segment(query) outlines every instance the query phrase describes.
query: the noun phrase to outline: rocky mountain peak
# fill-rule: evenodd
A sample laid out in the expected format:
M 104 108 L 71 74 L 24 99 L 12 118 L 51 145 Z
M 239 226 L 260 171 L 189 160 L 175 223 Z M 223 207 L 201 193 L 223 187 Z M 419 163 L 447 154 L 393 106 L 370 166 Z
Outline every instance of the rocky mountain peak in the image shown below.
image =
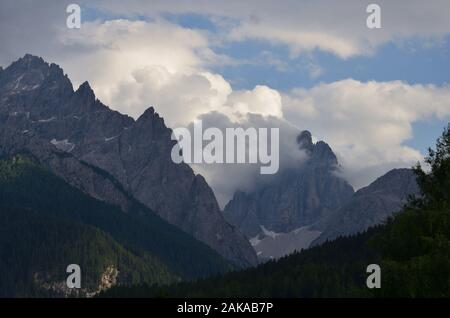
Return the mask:
M 28 53 L 23 56 L 25 57 L 20 58 L 15 62 L 11 65 L 20 65 L 29 68 L 33 68 L 37 66 L 47 66 L 48 68 L 48 63 L 47 63 L 40 57 Z
M 125 191 L 154 211 L 165 220 L 204 242 L 234 264 L 243 267 L 256 264 L 257 260 L 256 255 L 249 242 L 224 219 L 212 190 L 202 176 L 196 176 L 187 164 L 175 164 L 171 158 L 171 150 L 174 142 L 171 138 L 172 131 L 164 125 L 164 121 L 151 106 L 135 121 L 130 117 L 112 110 L 98 100 L 88 82 L 83 83 L 74 93 L 71 82 L 56 64 L 50 65 L 38 57 L 27 55 L 14 63 L 1 73 L 0 82 L 0 128 L 9 131 L 11 136 L 19 136 L 24 139 L 28 149 L 29 139 L 33 136 L 39 139 L 39 149 L 43 146 L 65 152 L 61 157 L 74 158 L 94 167 L 99 168 L 111 175 Z M 73 178 L 81 181 L 85 179 L 74 171 L 67 171 Z M 96 191 L 109 191 L 102 185 L 96 184 Z M 9 140 L 5 136 L 1 137 L 16 145 L 19 137 Z
M 338 163 L 337 159 L 334 153 L 329 145 L 323 141 L 318 141 L 317 143 L 313 143 L 311 133 L 306 130 L 300 133 L 297 137 L 297 143 L 299 146 L 299 148 L 306 151 L 310 158 L 309 163 L 317 165 L 318 164 L 323 165 L 336 166 Z
M 401 199 L 406 199 L 410 193 L 415 194 L 419 193 L 419 189 L 416 180 L 416 176 L 412 169 L 404 168 L 400 168 L 396 169 L 392 169 L 384 175 L 378 178 L 372 183 L 368 186 L 360 189 L 355 195 L 365 195 L 369 193 L 382 193 L 388 195 L 393 195 Z
M 332 166 L 336 166 L 338 163 L 337 159 L 335 155 L 330 146 L 326 143 L 322 141 L 318 141 L 314 146 L 314 150 L 312 156 L 312 161 Z
M 160 116 L 158 112 L 156 112 L 153 106 L 150 106 L 140 115 L 136 122 L 142 122 L 146 123 L 147 122 L 151 122 L 156 126 L 162 126 L 166 127 L 165 124 L 163 117 Z
M 300 149 L 306 151 L 309 159 L 299 168 L 293 168 L 287 169 L 269 183 L 248 193 L 236 192 L 233 198 L 226 206 L 224 212 L 228 221 L 246 234 L 248 238 L 253 238 L 257 235 L 266 235 L 264 229 L 280 233 L 287 233 L 305 226 L 309 226 L 326 217 L 335 209 L 352 197 L 354 190 L 345 180 L 335 175 L 334 170 L 338 163 L 337 159 L 329 145 L 321 140 L 313 144 L 311 132 L 303 131 L 298 135 L 296 140 Z
M 402 169 L 393 169 L 377 179 L 369 185 L 357 191 L 352 198 L 319 224 L 318 227 L 322 232 L 319 238 L 312 243 L 314 246 L 320 244 L 328 240 L 332 240 L 340 236 L 346 236 L 365 231 L 369 227 L 382 223 L 397 212 L 400 211 L 410 196 L 416 196 L 421 194 L 416 180 L 416 176 L 413 169 Z
M 86 81 L 81 84 L 76 92 L 76 94 L 82 98 L 85 102 L 94 102 L 95 100 L 95 94 L 88 81 Z
M 25 56 L 12 63 L 6 70 L 13 72 L 19 75 L 32 74 L 39 74 L 43 76 L 41 77 L 46 77 L 50 75 L 55 76 L 60 76 L 65 77 L 64 73 L 62 69 L 59 65 L 52 63 L 50 64 L 46 62 L 40 57 L 29 54 L 25 54 Z
M 73 90 L 71 82 L 60 67 L 56 64 L 50 64 L 46 62 L 41 58 L 27 53 L 25 56 L 14 62 L 4 70 L 2 72 L 0 83 L 0 90 L 4 91 L 9 96 L 14 96 L 18 94 L 33 94 L 41 90 L 41 89 L 52 90 L 53 94 L 57 92 L 65 95 L 70 94 Z
M 303 130 L 297 137 L 297 144 L 298 144 L 300 149 L 303 149 L 309 152 L 312 152 L 314 147 L 314 145 L 312 141 L 312 136 L 310 132 L 306 130 Z
M 155 135 L 160 137 L 164 136 L 170 138 L 171 131 L 165 126 L 164 119 L 155 111 L 154 107 L 151 106 L 145 110 L 142 114 L 136 121 L 136 125 L 135 125 L 138 130 L 145 130 L 148 134 Z
M 154 107 L 152 106 L 150 106 L 140 115 L 137 121 L 147 120 L 149 119 L 158 118 L 160 117 L 158 113 L 156 113 Z

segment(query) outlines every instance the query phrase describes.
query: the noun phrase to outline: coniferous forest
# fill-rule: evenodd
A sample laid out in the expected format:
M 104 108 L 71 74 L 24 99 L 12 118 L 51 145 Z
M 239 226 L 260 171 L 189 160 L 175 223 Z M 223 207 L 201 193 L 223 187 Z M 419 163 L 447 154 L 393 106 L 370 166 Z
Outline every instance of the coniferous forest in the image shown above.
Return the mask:
M 64 283 L 67 276 L 66 267 L 70 264 L 78 264 L 82 269 L 84 291 L 95 291 L 101 282 L 101 276 L 111 265 L 119 272 L 117 284 L 130 285 L 146 282 L 150 284 L 165 284 L 182 279 L 190 279 L 230 270 L 232 266 L 211 249 L 183 232 L 163 221 L 151 211 L 139 205 L 141 213 L 133 212 L 125 213 L 119 208 L 93 198 L 68 184 L 36 163 L 33 157 L 27 154 L 21 154 L 0 160 L 0 273 L 0 297 L 61 296 L 65 293 L 56 285 Z

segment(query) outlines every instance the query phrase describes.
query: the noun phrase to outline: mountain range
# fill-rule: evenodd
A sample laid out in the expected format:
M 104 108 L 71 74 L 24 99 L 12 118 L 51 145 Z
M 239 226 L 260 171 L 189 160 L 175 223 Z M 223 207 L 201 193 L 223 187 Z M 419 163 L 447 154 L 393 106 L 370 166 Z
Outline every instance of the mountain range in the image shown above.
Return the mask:
M 298 147 L 307 153 L 307 160 L 301 166 L 287 169 L 281 172 L 279 176 L 268 184 L 250 193 L 237 192 L 225 208 L 224 213 L 227 220 L 241 230 L 248 237 L 261 260 L 281 257 L 300 250 L 343 236 L 359 233 L 386 220 L 402 208 L 409 196 L 417 195 L 419 190 L 412 169 L 394 169 L 378 179 L 368 186 L 355 192 L 352 186 L 340 176 L 341 169 L 336 156 L 329 145 L 322 141 L 313 143 L 310 131 L 303 131 L 297 138 Z
M 151 106 L 137 120 L 111 109 L 98 100 L 87 81 L 74 90 L 71 82 L 58 65 L 45 62 L 42 58 L 28 54 L 0 71 L 0 216 L 1 220 L 0 251 L 0 272 L 9 274 L 0 278 L 0 296 L 73 296 L 73 292 L 64 287 L 65 264 L 76 263 L 88 268 L 85 287 L 75 296 L 92 296 L 116 285 L 128 286 L 137 284 L 160 285 L 205 277 L 254 266 L 268 259 L 277 258 L 342 237 L 362 232 L 373 226 L 384 222 L 402 208 L 409 197 L 420 192 L 411 169 L 394 169 L 367 186 L 357 191 L 343 178 L 337 157 L 329 145 L 323 141 L 313 142 L 310 131 L 302 131 L 295 140 L 299 149 L 308 157 L 301 165 L 283 170 L 268 182 L 249 192 L 237 191 L 222 213 L 212 190 L 202 176 L 196 173 L 186 163 L 176 164 L 171 160 L 172 132 Z
M 187 164 L 174 164 L 169 156 L 174 143 L 171 139 L 171 130 L 165 126 L 163 119 L 150 107 L 136 120 L 112 110 L 100 102 L 86 81 L 74 92 L 71 82 L 59 66 L 45 62 L 42 58 L 27 54 L 0 72 L 0 122 L 1 128 L 0 155 L 10 155 L 25 150 L 31 153 L 39 162 L 72 185 L 103 201 L 120 205 L 125 213 L 130 209 L 129 197 L 133 197 L 167 221 L 208 245 L 239 268 L 253 265 L 257 263 L 254 251 L 245 237 L 224 220 L 212 190 L 201 175 L 196 175 Z
M 328 240 L 332 240 L 338 237 L 346 236 L 362 232 L 372 226 L 377 225 L 382 223 L 397 212 L 401 210 L 410 197 L 418 196 L 420 192 L 413 169 L 393 169 L 377 179 L 367 187 L 362 188 L 355 193 L 350 200 L 343 205 L 319 225 L 315 226 L 323 231 L 321 235 L 311 244 L 318 245 Z
M 424 161 L 431 168 L 425 172 L 419 163 L 411 171 L 402 169 L 392 171 L 375 181 L 372 185 L 357 192 L 352 200 L 358 200 L 361 207 L 370 207 L 373 200 L 387 207 L 390 211 L 392 201 L 405 196 L 407 192 L 419 190 L 420 195 L 410 199 L 397 213 L 381 224 L 350 236 L 340 237 L 278 259 L 269 261 L 257 267 L 191 282 L 182 282 L 160 287 L 151 286 L 115 287 L 101 294 L 105 297 L 154 297 L 162 295 L 179 298 L 200 297 L 223 297 L 300 298 L 320 297 L 343 298 L 440 298 L 444 299 L 450 297 L 450 191 L 450 123 L 437 141 L 435 148 L 430 148 Z M 348 208 L 350 201 L 340 211 L 344 211 L 351 225 L 361 225 L 357 220 L 357 211 Z M 378 269 L 380 276 L 373 278 L 376 271 L 369 269 L 375 265 Z M 370 283 L 377 281 L 381 284 L 374 288 Z M 375 210 L 370 208 L 362 213 L 370 214 Z

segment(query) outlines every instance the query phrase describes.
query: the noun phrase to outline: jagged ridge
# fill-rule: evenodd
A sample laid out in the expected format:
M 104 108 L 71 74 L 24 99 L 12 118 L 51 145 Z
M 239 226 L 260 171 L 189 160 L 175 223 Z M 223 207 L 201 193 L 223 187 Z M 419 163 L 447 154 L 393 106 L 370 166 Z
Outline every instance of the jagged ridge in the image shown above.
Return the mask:
M 75 92 L 70 81 L 59 66 L 47 63 L 40 58 L 27 55 L 12 64 L 1 73 L 0 84 L 0 113 L 3 130 L 10 130 L 23 135 L 24 139 L 31 136 L 63 151 L 68 152 L 76 158 L 106 171 L 119 181 L 126 191 L 167 220 L 210 246 L 238 266 L 247 266 L 256 264 L 256 256 L 250 245 L 244 237 L 225 221 L 212 191 L 202 177 L 194 174 L 191 168 L 185 164 L 177 165 L 171 161 L 170 152 L 173 145 L 171 138 L 171 130 L 166 127 L 162 118 L 151 107 L 136 120 L 112 110 L 101 103 L 95 96 L 88 83 L 84 83 Z

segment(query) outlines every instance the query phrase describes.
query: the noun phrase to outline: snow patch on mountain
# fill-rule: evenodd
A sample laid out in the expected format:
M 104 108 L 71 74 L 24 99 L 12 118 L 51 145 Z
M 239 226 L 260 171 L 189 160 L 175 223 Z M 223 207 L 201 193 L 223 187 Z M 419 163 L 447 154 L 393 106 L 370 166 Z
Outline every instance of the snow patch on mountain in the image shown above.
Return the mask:
M 51 122 L 57 119 L 55 118 L 57 117 L 53 116 L 52 117 L 45 119 L 39 119 L 38 122 L 41 123 L 46 123 Z
M 262 225 L 260 226 L 265 236 L 273 238 L 275 238 L 279 235 L 283 233 L 277 233 L 273 231 L 268 230 L 263 226 Z
M 52 144 L 57 148 L 65 152 L 70 152 L 75 148 L 75 144 L 68 141 L 68 139 L 60 140 L 53 139 L 49 142 Z
M 106 137 L 105 136 L 104 141 L 107 142 L 115 139 L 120 136 L 118 135 L 110 137 Z
M 300 251 L 309 247 L 314 240 L 319 237 L 322 232 L 320 231 L 310 229 L 312 226 L 304 226 L 286 233 L 278 233 L 268 230 L 261 226 L 264 234 L 260 234 L 250 239 L 250 242 L 257 254 L 259 259 L 262 261 L 270 259 L 277 259 L 292 253 L 296 251 Z

